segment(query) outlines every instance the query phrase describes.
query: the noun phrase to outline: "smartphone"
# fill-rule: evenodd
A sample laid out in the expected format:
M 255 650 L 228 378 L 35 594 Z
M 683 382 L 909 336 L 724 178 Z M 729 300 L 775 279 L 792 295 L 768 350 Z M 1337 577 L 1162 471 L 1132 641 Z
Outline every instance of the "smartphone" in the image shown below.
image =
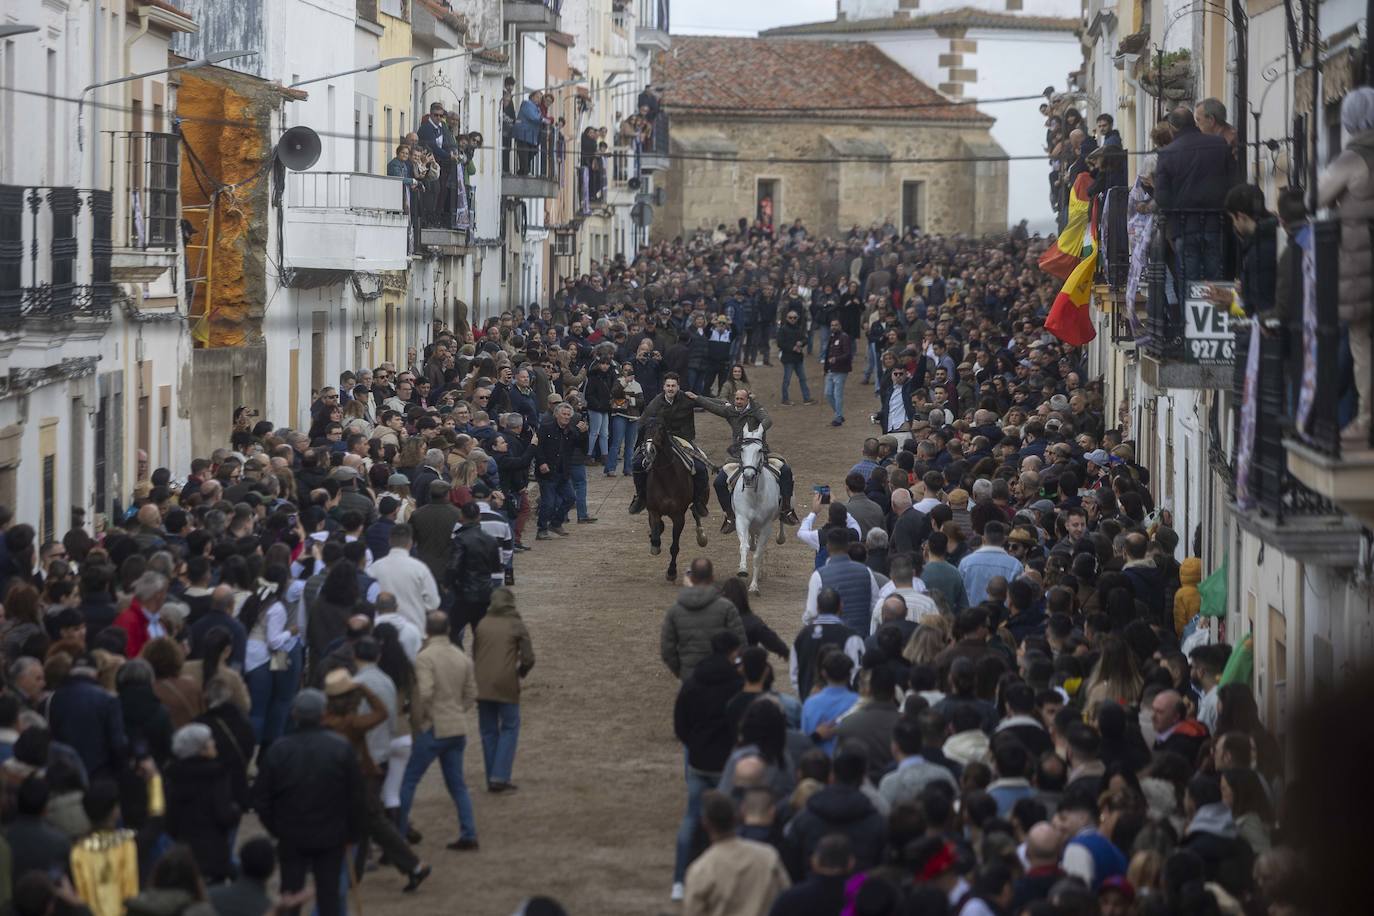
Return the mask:
M 820 495 L 822 504 L 826 504 L 830 502 L 831 492 L 829 485 L 817 485 L 813 487 L 813 491 Z

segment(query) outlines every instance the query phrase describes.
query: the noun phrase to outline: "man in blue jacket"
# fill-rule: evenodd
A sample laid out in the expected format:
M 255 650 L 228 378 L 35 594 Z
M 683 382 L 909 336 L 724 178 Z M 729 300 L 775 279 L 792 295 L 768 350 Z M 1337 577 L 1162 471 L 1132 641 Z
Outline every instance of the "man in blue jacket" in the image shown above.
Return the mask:
M 517 171 L 519 175 L 529 175 L 532 158 L 539 144 L 545 122 L 542 112 L 536 100 L 541 93 L 537 90 L 530 93 L 528 97 L 521 103 L 513 130 L 517 151 Z

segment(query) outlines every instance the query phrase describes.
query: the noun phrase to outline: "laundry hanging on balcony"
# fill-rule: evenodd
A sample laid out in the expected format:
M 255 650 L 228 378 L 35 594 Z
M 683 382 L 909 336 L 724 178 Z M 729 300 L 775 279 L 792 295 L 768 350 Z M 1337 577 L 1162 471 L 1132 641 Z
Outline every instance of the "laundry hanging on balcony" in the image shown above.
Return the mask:
M 1093 181 L 1092 175 L 1085 171 L 1076 178 L 1070 194 L 1068 219 L 1065 228 L 1038 261 L 1039 268 L 1054 277 L 1067 280 L 1081 261 L 1093 251 L 1092 237 L 1089 228 L 1092 206 L 1088 191 Z

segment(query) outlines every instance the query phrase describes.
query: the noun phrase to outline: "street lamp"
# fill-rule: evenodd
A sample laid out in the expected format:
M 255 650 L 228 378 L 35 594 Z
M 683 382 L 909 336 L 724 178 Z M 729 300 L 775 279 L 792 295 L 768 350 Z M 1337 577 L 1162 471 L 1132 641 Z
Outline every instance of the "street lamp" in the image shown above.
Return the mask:
M 91 84 L 82 89 L 78 101 L 77 124 L 78 148 L 83 149 L 83 139 L 82 120 L 85 96 L 88 92 L 108 86 L 174 72 L 194 70 L 223 62 L 227 60 L 250 56 L 255 56 L 259 53 L 254 50 L 235 50 L 216 52 L 186 63 L 156 70 L 129 75 Z
M 39 27 L 35 25 L 29 25 L 12 23 L 0 25 L 0 39 L 9 38 L 19 35 L 31 33 L 39 31 Z
M 410 68 L 412 74 L 418 69 L 440 63 L 459 59 L 480 53 L 495 51 L 513 45 L 516 41 L 508 41 L 497 45 L 472 49 L 450 55 L 416 63 Z
M 394 65 L 418 60 L 418 57 L 411 55 L 382 59 L 377 63 L 369 66 L 356 68 L 336 73 L 298 81 L 290 84 L 287 88 L 297 88 L 304 85 L 333 79 L 358 73 L 369 72 L 375 72 Z

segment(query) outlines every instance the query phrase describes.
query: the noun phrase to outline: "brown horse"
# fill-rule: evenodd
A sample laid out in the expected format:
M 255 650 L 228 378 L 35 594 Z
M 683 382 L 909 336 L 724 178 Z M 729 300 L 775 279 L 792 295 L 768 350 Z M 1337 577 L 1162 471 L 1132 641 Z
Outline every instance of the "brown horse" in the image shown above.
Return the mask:
M 672 520 L 672 539 L 670 549 L 670 560 L 665 577 L 668 582 L 676 581 L 680 536 L 693 504 L 694 489 L 692 473 L 675 452 L 674 443 L 661 423 L 650 437 L 646 487 L 646 505 L 650 530 L 650 554 L 656 556 L 660 555 L 665 516 Z M 699 520 L 693 517 L 698 545 L 704 548 L 707 544 L 707 538 Z

